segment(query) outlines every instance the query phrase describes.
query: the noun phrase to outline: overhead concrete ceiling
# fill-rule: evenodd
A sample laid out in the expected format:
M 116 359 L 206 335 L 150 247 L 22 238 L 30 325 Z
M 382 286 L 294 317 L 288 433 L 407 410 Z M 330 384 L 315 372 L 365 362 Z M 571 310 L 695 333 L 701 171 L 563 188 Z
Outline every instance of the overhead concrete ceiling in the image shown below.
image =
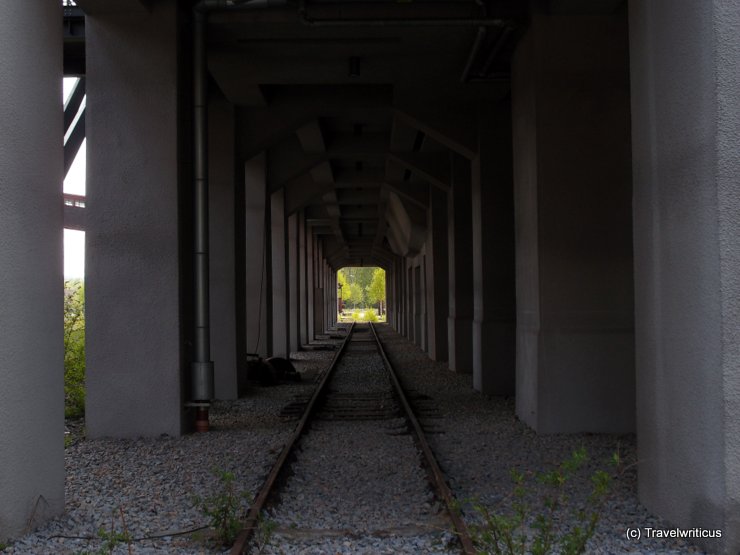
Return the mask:
M 472 1 L 436 0 L 410 3 L 380 2 L 315 2 L 249 11 L 211 13 L 208 28 L 208 66 L 215 88 L 237 107 L 238 154 L 245 160 L 266 151 L 268 191 L 284 190 L 288 212 L 306 209 L 307 222 L 323 240 L 329 262 L 336 268 L 348 265 L 388 265 L 395 255 L 413 256 L 424 244 L 429 188 L 450 189 L 451 151 L 472 158 L 477 150 L 477 104 L 482 100 L 490 102 L 507 95 L 510 57 L 527 20 L 526 2 L 491 0 L 484 5 Z

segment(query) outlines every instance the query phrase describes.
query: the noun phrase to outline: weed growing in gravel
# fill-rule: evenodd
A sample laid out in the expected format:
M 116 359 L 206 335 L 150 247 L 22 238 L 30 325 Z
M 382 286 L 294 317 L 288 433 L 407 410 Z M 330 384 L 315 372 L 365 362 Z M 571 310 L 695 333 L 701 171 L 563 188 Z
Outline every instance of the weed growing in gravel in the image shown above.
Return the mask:
M 586 502 L 573 509 L 565 492 L 565 486 L 589 458 L 585 449 L 581 447 L 552 471 L 525 474 L 512 469 L 511 475 L 514 486 L 511 496 L 512 508 L 509 514 L 493 512 L 479 502 L 474 502 L 472 506 L 482 523 L 468 526 L 474 543 L 481 554 L 502 555 L 549 555 L 557 550 L 563 555 L 579 555 L 585 552 L 587 543 L 594 533 L 599 520 L 602 507 L 609 491 L 612 478 L 611 474 L 603 470 L 596 471 L 590 476 L 591 490 Z M 535 508 L 527 499 L 531 497 L 527 479 L 532 477 L 546 488 L 541 508 Z M 619 470 L 623 463 L 617 451 L 611 461 Z M 570 522 L 571 526 L 564 531 L 558 530 L 558 522 Z
M 110 530 L 106 530 L 103 526 L 98 530 L 97 537 L 104 543 L 97 552 L 82 551 L 77 555 L 112 555 L 119 545 L 127 545 L 129 555 L 132 553 L 132 545 L 133 539 L 127 528 L 123 510 L 120 506 L 119 510 L 122 526 L 122 531 L 118 531 L 115 526 L 114 522 L 111 522 Z
M 234 542 L 242 526 L 243 509 L 242 500 L 249 497 L 249 492 L 237 492 L 235 482 L 235 475 L 231 472 L 215 469 L 213 473 L 219 480 L 221 488 L 218 493 L 205 499 L 195 496 L 193 502 L 209 520 L 209 526 L 213 531 L 217 542 L 222 545 L 228 545 Z
M 270 542 L 277 526 L 277 525 L 274 521 L 267 519 L 266 520 L 262 514 L 259 514 L 257 528 L 254 538 L 255 547 L 257 548 L 257 555 L 262 554 Z

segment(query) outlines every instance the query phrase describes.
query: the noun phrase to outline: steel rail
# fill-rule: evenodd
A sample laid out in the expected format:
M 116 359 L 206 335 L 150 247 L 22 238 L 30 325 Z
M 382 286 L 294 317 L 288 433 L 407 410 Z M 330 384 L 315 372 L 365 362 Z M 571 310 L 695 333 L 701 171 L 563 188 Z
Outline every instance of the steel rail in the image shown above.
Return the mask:
M 327 385 L 339 362 L 352 335 L 354 328 L 354 323 L 352 323 L 340 348 L 336 353 L 331 364 L 314 391 L 300 420 L 264 482 L 253 502 L 243 523 L 243 527 L 230 551 L 230 555 L 243 555 L 248 549 L 250 540 L 259 523 L 259 517 L 276 483 L 278 478 L 295 446 L 306 430 L 307 426 L 314 414 L 319 399 L 324 393 Z
M 397 376 L 394 368 L 387 356 L 373 324 L 369 324 L 376 341 L 379 352 L 383 360 L 407 417 L 413 427 L 418 444 L 422 451 L 426 462 L 432 474 L 433 480 L 438 493 L 444 501 L 462 547 L 462 552 L 466 555 L 475 555 L 477 552 L 466 526 L 459 513 L 458 505 L 454 496 L 446 482 L 445 477 L 427 440 L 420 424 L 414 413 Z

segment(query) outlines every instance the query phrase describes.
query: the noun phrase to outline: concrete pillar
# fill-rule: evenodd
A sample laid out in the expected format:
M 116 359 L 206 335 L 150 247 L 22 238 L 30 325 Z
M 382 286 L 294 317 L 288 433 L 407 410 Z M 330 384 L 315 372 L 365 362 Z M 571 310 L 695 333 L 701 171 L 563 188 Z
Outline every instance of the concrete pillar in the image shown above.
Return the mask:
M 179 164 L 181 136 L 178 121 L 182 118 L 179 93 L 178 11 L 174 0 L 155 3 L 148 13 L 95 15 L 86 17 L 87 71 L 87 201 L 86 258 L 86 324 L 87 390 L 86 429 L 89 438 L 178 435 L 182 432 L 183 393 L 190 384 L 182 384 L 182 374 L 187 362 L 182 360 L 181 269 L 181 218 L 192 221 L 192 211 L 179 212 L 181 174 Z M 193 294 L 187 286 L 182 291 L 189 303 Z
M 210 236 L 211 355 L 215 370 L 215 396 L 219 399 L 235 399 L 237 395 L 236 301 L 235 260 L 235 163 L 234 107 L 221 96 L 213 98 L 209 107 L 209 190 Z
M 297 224 L 298 230 L 298 291 L 299 313 L 299 337 L 298 341 L 299 347 L 306 344 L 310 341 L 310 337 L 308 327 L 308 310 L 307 263 L 308 243 L 306 240 L 305 216 L 303 211 L 298 212 L 298 220 Z
M 415 312 L 414 293 L 414 277 L 413 266 L 409 260 L 405 257 L 404 261 L 405 269 L 406 291 L 406 305 L 407 321 L 405 335 L 410 342 L 415 342 Z
M 517 260 L 517 415 L 539 432 L 629 432 L 634 430 L 634 354 L 632 270 L 630 116 L 627 25 L 625 13 L 609 16 L 546 16 L 535 12 L 531 26 L 515 53 L 512 85 L 514 129 Z
M 0 5 L 0 92 L 0 120 L 4 124 L 0 137 L 0 258 L 2 265 L 0 325 L 0 415 L 3 423 L 0 444 L 0 542 L 21 535 L 29 523 L 34 527 L 64 511 L 64 409 L 62 325 L 63 282 L 62 207 L 60 195 L 63 177 L 61 84 L 62 80 L 61 33 L 61 6 L 57 3 L 11 0 Z
M 313 300 L 314 328 L 314 336 L 324 333 L 324 311 L 323 307 L 324 301 L 322 281 L 322 271 L 321 242 L 314 234 L 313 244 L 314 244 L 313 262 L 314 268 L 314 296 Z
M 312 342 L 315 338 L 316 331 L 315 312 L 315 293 L 316 285 L 315 278 L 316 274 L 315 267 L 315 237 L 311 227 L 306 226 L 306 303 L 307 325 L 308 336 L 307 343 Z
M 473 340 L 473 269 L 471 213 L 472 214 L 470 161 L 454 153 L 453 158 L 453 183 L 448 195 L 448 263 L 449 315 L 447 324 L 448 340 L 448 367 L 454 372 L 473 373 Z
M 298 237 L 298 214 L 294 213 L 288 217 L 288 255 L 289 257 L 288 268 L 289 290 L 288 295 L 289 300 L 288 315 L 289 341 L 289 352 L 298 352 L 300 345 L 299 312 L 300 314 L 299 298 L 300 278 L 298 270 L 299 266 Z
M 271 319 L 272 339 L 272 356 L 288 357 L 289 353 L 288 302 L 289 290 L 287 256 L 287 242 L 284 191 L 282 189 L 270 195 L 271 273 L 270 277 L 272 305 Z
M 636 353 L 637 394 L 638 488 L 641 501 L 652 511 L 679 527 L 723 529 L 722 539 L 697 540 L 711 553 L 737 554 L 740 550 L 740 317 L 740 164 L 740 21 L 740 7 L 734 2 L 659 1 L 629 3 L 629 14 L 632 103 L 632 130 Z
M 481 105 L 479 131 L 479 153 L 472 163 L 471 183 L 473 254 L 473 371 L 474 387 L 487 394 L 510 395 L 514 393 L 515 369 L 515 307 L 513 198 L 511 140 L 511 117 L 508 102 L 503 101 L 495 105 L 489 104 Z
M 333 310 L 334 302 L 334 289 L 332 286 L 332 275 L 331 268 L 327 262 L 324 262 L 324 279 L 325 283 L 324 288 L 326 292 L 326 329 L 334 327 L 334 314 L 337 310 Z
M 413 294 L 413 342 L 423 350 L 425 350 L 422 328 L 425 317 L 424 305 L 423 272 L 423 263 L 420 261 L 413 264 L 411 270 L 411 274 Z M 424 258 L 420 255 L 419 259 Z
M 426 326 L 428 331 L 427 348 L 430 358 L 437 361 L 447 361 L 448 355 L 447 320 L 449 309 L 448 271 L 447 212 L 447 194 L 436 187 L 430 187 L 430 199 L 427 218 L 428 223 L 426 245 L 425 279 L 426 283 Z
M 245 281 L 244 285 L 245 295 L 244 311 L 245 325 L 245 345 L 247 353 L 256 353 L 266 357 L 269 353 L 268 334 L 268 321 L 267 317 L 269 305 L 267 295 L 268 289 L 267 246 L 266 227 L 269 220 L 267 216 L 266 195 L 265 154 L 261 153 L 245 163 L 244 202 L 245 217 L 244 222 L 245 241 L 244 245 Z

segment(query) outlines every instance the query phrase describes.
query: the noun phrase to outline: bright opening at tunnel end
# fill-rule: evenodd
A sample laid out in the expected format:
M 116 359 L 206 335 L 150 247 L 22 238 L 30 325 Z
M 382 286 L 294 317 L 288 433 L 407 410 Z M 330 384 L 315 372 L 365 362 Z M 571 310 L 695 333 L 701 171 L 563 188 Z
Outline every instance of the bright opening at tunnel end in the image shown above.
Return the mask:
M 386 271 L 379 267 L 345 267 L 337 271 L 337 310 L 339 322 L 386 322 Z

